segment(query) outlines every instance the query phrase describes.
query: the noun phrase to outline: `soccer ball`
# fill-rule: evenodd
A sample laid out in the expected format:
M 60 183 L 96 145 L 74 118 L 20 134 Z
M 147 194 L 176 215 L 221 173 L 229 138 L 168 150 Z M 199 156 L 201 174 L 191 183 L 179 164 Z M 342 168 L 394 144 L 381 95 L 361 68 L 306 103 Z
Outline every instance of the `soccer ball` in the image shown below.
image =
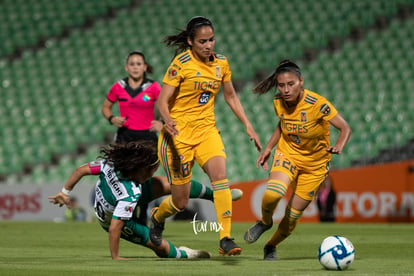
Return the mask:
M 355 250 L 353 245 L 347 238 L 340 236 L 330 236 L 324 239 L 321 244 L 318 251 L 318 259 L 322 266 L 329 270 L 345 270 L 351 265 L 354 260 L 355 256 Z

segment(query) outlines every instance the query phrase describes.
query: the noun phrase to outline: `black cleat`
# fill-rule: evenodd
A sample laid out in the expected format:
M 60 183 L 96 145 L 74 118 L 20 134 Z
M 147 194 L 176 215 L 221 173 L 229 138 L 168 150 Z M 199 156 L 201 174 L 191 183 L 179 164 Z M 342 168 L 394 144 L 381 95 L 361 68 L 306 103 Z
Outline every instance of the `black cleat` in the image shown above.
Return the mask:
M 244 240 L 249 243 L 252 243 L 256 241 L 263 233 L 271 228 L 273 224 L 273 221 L 270 225 L 266 225 L 261 221 L 257 221 L 256 224 L 249 228 L 246 232 L 244 236 Z
M 160 223 L 155 220 L 154 215 L 158 210 L 158 207 L 155 208 L 153 208 L 151 212 L 151 223 L 149 231 L 149 236 L 152 243 L 157 246 L 160 246 L 162 242 L 162 233 L 164 229 L 164 223 Z
M 264 260 L 273 261 L 277 260 L 276 249 L 276 247 L 274 246 L 269 245 L 265 245 L 264 250 Z
M 242 250 L 241 247 L 234 243 L 233 238 L 230 238 L 226 237 L 220 240 L 220 244 L 219 253 L 222 255 L 229 256 L 236 255 L 240 255 Z

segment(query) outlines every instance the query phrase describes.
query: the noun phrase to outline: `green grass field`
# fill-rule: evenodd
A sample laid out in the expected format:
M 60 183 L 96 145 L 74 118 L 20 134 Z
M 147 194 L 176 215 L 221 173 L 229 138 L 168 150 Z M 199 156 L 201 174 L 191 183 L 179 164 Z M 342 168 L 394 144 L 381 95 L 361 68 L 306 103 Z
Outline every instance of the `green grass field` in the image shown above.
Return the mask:
M 111 275 L 115 274 L 148 275 L 272 275 L 414 275 L 414 224 L 299 224 L 294 233 L 278 247 L 278 262 L 262 261 L 262 248 L 271 231 L 266 232 L 256 244 L 246 244 L 242 238 L 244 231 L 251 225 L 244 223 L 234 223 L 232 232 L 237 242 L 244 248 L 241 256 L 223 257 L 218 254 L 218 234 L 214 232 L 204 232 L 194 235 L 191 222 L 167 222 L 164 236 L 177 246 L 184 245 L 194 248 L 202 248 L 212 253 L 213 257 L 207 260 L 179 260 L 158 258 L 148 249 L 122 241 L 120 247 L 120 256 L 133 258 L 129 261 L 112 261 L 109 254 L 107 235 L 97 223 L 1 222 L 0 227 L 1 238 L 0 243 L 0 275 Z M 344 235 L 352 241 L 356 250 L 356 259 L 348 271 L 325 271 L 317 260 L 317 251 L 319 244 L 325 237 L 334 234 Z

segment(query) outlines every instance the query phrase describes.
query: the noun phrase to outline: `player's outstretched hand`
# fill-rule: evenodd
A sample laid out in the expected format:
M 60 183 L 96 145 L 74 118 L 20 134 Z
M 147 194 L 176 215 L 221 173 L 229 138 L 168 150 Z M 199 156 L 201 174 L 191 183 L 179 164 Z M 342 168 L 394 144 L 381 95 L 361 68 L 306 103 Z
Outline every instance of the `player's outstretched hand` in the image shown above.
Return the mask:
M 71 207 L 70 203 L 69 196 L 64 194 L 65 193 L 60 192 L 54 196 L 49 196 L 48 198 L 50 203 L 55 204 L 60 206 L 58 207 L 63 207 L 61 206 L 66 205 L 66 207 L 70 209 Z

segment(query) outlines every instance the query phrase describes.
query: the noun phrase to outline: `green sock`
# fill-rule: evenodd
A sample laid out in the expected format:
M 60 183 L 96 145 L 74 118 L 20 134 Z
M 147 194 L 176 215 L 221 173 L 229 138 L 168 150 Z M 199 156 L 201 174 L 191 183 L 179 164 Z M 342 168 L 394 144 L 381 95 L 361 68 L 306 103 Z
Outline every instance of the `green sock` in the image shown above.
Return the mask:
M 167 258 L 177 258 L 177 251 L 181 252 L 179 258 L 189 258 L 184 250 L 180 250 L 175 247 L 171 242 L 167 240 L 168 244 L 169 244 L 170 250 L 169 250 Z
M 213 190 L 210 188 L 194 180 L 191 180 L 190 197 L 191 198 L 199 198 L 213 201 Z

